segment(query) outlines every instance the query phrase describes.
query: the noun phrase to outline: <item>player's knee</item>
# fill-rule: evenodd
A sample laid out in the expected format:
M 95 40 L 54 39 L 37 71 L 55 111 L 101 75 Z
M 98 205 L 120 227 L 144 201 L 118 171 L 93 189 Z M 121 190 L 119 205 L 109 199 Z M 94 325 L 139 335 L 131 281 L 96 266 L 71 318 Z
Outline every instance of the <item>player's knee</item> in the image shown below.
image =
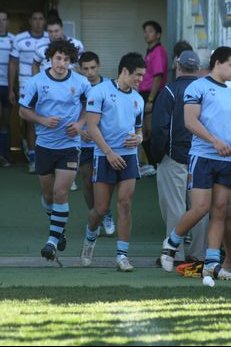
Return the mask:
M 104 205 L 100 206 L 96 206 L 98 207 L 94 208 L 94 212 L 100 220 L 101 219 L 102 219 L 106 213 L 108 209 L 108 206 Z
M 125 213 L 129 213 L 131 208 L 131 200 L 129 198 L 125 197 L 120 199 L 119 198 L 117 205 L 118 211 Z

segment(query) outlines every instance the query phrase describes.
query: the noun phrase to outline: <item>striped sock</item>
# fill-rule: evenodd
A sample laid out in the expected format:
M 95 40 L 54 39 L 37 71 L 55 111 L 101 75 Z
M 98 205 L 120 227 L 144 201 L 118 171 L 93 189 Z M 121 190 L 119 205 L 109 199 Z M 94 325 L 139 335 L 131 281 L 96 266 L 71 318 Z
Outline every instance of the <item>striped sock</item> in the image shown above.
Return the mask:
M 98 227 L 94 230 L 90 230 L 88 224 L 86 227 L 86 238 L 89 242 L 93 243 L 97 239 L 98 233 L 100 226 Z
M 69 212 L 69 203 L 59 204 L 54 203 L 53 205 L 53 209 L 50 218 L 50 235 L 48 239 L 48 243 L 52 243 L 56 248 L 61 234 L 64 232 L 65 226 L 68 220 Z
M 171 246 L 176 247 L 177 247 L 181 244 L 183 243 L 184 237 L 185 236 L 181 236 L 177 234 L 176 235 L 176 231 L 177 230 L 173 229 L 170 234 L 170 236 L 168 240 L 168 242 Z
M 117 259 L 121 257 L 122 255 L 127 257 L 129 245 L 129 242 L 122 241 L 118 240 L 117 243 Z
M 210 265 L 212 266 L 215 263 L 220 263 L 220 249 L 216 249 L 208 248 L 206 251 L 206 255 L 204 264 L 205 264 L 209 269 Z
M 28 150 L 28 154 L 27 152 L 28 158 L 30 163 L 35 161 L 35 150 Z

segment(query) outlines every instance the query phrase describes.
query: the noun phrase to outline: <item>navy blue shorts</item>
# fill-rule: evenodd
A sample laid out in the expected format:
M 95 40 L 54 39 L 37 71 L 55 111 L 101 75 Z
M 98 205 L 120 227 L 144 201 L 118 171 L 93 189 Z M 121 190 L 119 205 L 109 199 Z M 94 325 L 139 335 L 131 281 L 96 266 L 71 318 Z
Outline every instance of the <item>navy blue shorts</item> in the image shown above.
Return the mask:
M 80 150 L 74 147 L 70 148 L 62 149 L 51 149 L 43 147 L 37 145 L 36 148 L 35 165 L 36 173 L 39 175 L 44 175 L 53 174 L 56 169 L 67 170 L 77 171 L 79 166 L 79 162 Z
M 112 167 L 106 158 L 106 156 L 94 156 L 93 169 L 93 175 L 92 179 L 93 183 L 100 182 L 111 184 L 115 184 L 122 181 L 130 179 L 136 179 L 140 178 L 138 159 L 136 154 L 132 155 L 123 155 L 121 156 L 125 161 L 127 165 L 125 169 L 120 170 L 116 170 L 112 168 Z
M 1 103 L 3 108 L 7 108 L 8 107 L 10 103 L 9 102 L 8 90 L 8 86 L 0 86 L 0 103 Z
M 209 189 L 213 188 L 214 184 L 218 184 L 226 186 L 231 188 L 231 162 L 227 161 L 217 160 L 200 157 L 192 155 L 190 158 L 189 166 L 188 185 L 188 189 L 196 188 L 203 189 Z
M 94 155 L 94 147 L 81 147 L 80 162 L 80 166 L 90 162 L 93 163 Z

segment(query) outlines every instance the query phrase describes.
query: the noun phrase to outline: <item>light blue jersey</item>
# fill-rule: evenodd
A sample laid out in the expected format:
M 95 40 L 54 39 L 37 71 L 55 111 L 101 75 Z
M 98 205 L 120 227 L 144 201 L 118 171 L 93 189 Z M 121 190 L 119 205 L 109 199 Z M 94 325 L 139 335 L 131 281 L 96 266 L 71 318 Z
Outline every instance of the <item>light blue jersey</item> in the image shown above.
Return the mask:
M 127 138 L 129 138 L 129 134 L 135 133 L 136 129 L 142 127 L 144 103 L 143 99 L 137 91 L 131 89 L 129 92 L 122 91 L 118 86 L 115 81 L 109 80 L 96 85 L 90 92 L 87 101 L 87 112 L 98 113 L 101 117 L 99 125 L 99 128 L 103 136 L 105 141 L 117 154 L 122 155 L 137 154 L 137 148 L 126 148 L 124 144 Z M 96 155 L 104 155 L 100 148 L 96 147 L 95 152 Z
M 36 144 L 40 146 L 52 149 L 61 149 L 73 147 L 80 147 L 80 136 L 70 137 L 67 134 L 66 130 L 68 125 L 72 122 L 77 122 L 79 118 L 82 109 L 81 98 L 83 94 L 87 95 L 91 87 L 90 83 L 88 82 L 87 78 L 71 70 L 68 71 L 68 75 L 62 80 L 57 80 L 52 77 L 47 69 L 31 78 L 28 82 L 25 91 L 25 95 L 20 97 L 19 104 L 22 106 L 29 108 L 33 108 L 38 115 L 46 117 L 56 116 L 60 118 L 60 122 L 56 128 L 49 128 L 37 123 L 35 124 L 36 134 L 37 135 Z
M 86 142 L 81 138 L 81 148 L 88 148 L 95 147 L 95 143 L 94 141 L 90 141 Z M 108 80 L 108 78 L 106 77 L 100 76 L 100 82 L 96 84 L 92 84 L 91 86 L 93 87 L 104 81 Z M 87 125 L 84 125 L 83 130 L 87 130 Z M 85 102 L 84 100 L 83 102 Z
M 227 86 L 216 81 L 209 76 L 207 76 L 193 82 L 186 88 L 184 96 L 184 104 L 197 104 L 201 105 L 201 112 L 199 120 L 208 131 L 212 135 L 231 146 L 231 88 L 228 88 Z M 231 161 L 231 157 L 224 157 L 219 155 L 217 151 L 211 143 L 202 139 L 194 134 L 193 136 L 191 148 L 189 154 L 212 159 L 226 161 Z

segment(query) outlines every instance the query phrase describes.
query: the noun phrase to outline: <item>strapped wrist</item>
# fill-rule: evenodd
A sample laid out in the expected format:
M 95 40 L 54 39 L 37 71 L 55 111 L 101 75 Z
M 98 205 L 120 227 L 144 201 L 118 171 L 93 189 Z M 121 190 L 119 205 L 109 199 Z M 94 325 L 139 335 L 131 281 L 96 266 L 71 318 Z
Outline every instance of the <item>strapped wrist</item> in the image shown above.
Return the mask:
M 139 144 L 141 144 L 143 140 L 143 136 L 141 134 L 137 134 L 136 136 L 139 141 Z

